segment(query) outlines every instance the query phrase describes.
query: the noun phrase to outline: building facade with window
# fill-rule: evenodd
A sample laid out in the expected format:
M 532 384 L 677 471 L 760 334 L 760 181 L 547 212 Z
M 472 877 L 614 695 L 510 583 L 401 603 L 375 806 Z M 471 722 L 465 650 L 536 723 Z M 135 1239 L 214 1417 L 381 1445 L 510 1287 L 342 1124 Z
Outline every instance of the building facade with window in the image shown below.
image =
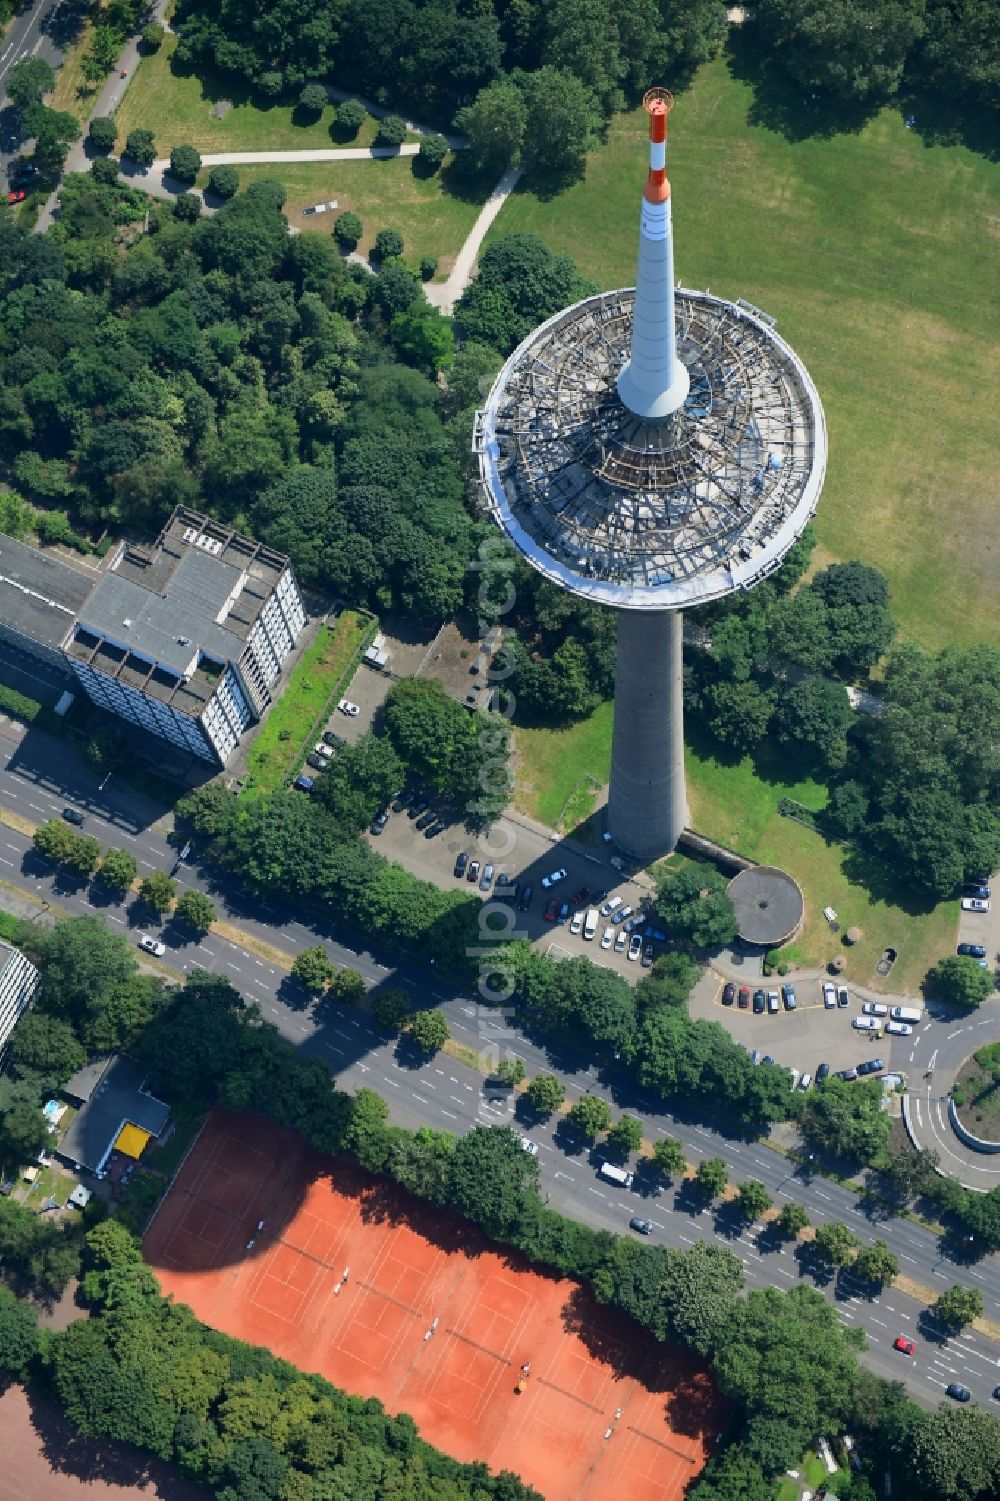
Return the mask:
M 5 1053 L 10 1036 L 19 1018 L 29 1007 L 36 993 L 40 979 L 39 971 L 19 950 L 0 942 L 0 1059 Z

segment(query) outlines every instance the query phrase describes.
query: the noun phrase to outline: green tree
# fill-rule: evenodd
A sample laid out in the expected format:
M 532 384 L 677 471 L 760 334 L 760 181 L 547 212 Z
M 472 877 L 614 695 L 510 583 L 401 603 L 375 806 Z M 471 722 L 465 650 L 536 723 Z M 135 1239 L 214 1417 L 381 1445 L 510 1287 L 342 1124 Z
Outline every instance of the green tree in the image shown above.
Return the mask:
M 853 1269 L 856 1275 L 865 1281 L 876 1284 L 890 1283 L 898 1274 L 900 1269 L 899 1259 L 889 1248 L 884 1240 L 879 1239 L 868 1246 L 862 1246 L 855 1259 Z
M 841 1222 L 831 1221 L 818 1226 L 815 1231 L 813 1246 L 815 1253 L 826 1263 L 833 1266 L 847 1266 L 852 1261 L 852 1252 L 859 1242 L 850 1228 Z
M 368 117 L 368 112 L 357 99 L 348 99 L 339 104 L 336 111 L 336 126 L 345 136 L 352 137 L 356 136 Z
M 435 133 L 424 136 L 421 140 L 418 153 L 418 159 L 429 171 L 433 172 L 439 169 L 448 153 L 449 148 L 447 140 L 442 134 Z
M 90 121 L 88 129 L 89 138 L 96 150 L 106 153 L 111 153 L 114 149 L 117 138 L 117 127 L 113 118 L 105 116 L 101 117 L 96 116 Z
M 526 165 L 543 177 L 564 186 L 580 178 L 585 170 L 586 154 L 596 142 L 602 121 L 599 104 L 591 90 L 565 69 L 545 66 L 518 78 L 518 83 L 524 99 L 526 122 L 521 154 Z
M 934 1311 L 942 1322 L 951 1329 L 962 1329 L 984 1313 L 984 1303 L 982 1295 L 977 1289 L 964 1288 L 960 1285 L 954 1285 L 939 1295 L 934 1306 Z
M 737 1196 L 738 1207 L 742 1217 L 748 1221 L 754 1221 L 760 1218 L 772 1205 L 773 1200 L 763 1184 L 756 1180 L 748 1180 L 740 1185 Z
M 345 250 L 351 250 L 355 249 L 363 234 L 363 223 L 358 215 L 348 210 L 340 213 L 334 224 L 333 233 L 341 247 Z
M 635 993 L 637 1009 L 641 1012 L 661 1006 L 683 1006 L 687 1001 L 695 982 L 703 971 L 690 955 L 677 952 L 666 952 L 655 959 L 650 970 L 636 986 Z
M 452 1152 L 449 1191 L 450 1201 L 458 1210 L 484 1227 L 488 1233 L 502 1237 L 508 1235 L 520 1216 L 528 1198 L 537 1193 L 538 1165 L 534 1157 L 522 1149 L 518 1136 L 506 1127 L 477 1127 L 458 1139 Z
M 77 838 L 61 820 L 50 820 L 36 827 L 32 839 L 33 846 L 43 857 L 61 863 L 66 859 Z
M 47 1013 L 61 1017 L 82 1030 L 88 1018 L 102 1010 L 113 996 L 128 989 L 137 976 L 138 966 L 134 952 L 125 939 L 112 932 L 99 918 L 90 916 L 60 920 L 51 932 L 41 935 L 38 945 L 42 972 L 39 1003 Z
M 203 892 L 190 888 L 181 895 L 174 911 L 174 919 L 200 933 L 207 933 L 216 919 L 216 913 L 213 903 Z
M 391 228 L 386 228 L 378 231 L 375 237 L 374 246 L 374 251 L 379 260 L 383 262 L 401 257 L 404 249 L 404 240 L 402 235 L 398 230 Z
M 345 967 L 335 971 L 330 984 L 329 994 L 343 1004 L 357 1006 L 362 1002 L 367 992 L 363 976 L 355 969 Z
M 656 888 L 656 910 L 673 938 L 688 943 L 696 949 L 722 948 L 736 937 L 737 926 L 725 879 L 713 866 L 688 863 L 675 872 L 659 869 L 655 872 Z
M 317 83 L 310 83 L 303 86 L 298 96 L 298 106 L 304 113 L 315 119 L 320 117 L 328 102 L 328 94 L 324 85 Z
M 576 1101 L 568 1113 L 568 1119 L 571 1125 L 586 1138 L 592 1140 L 609 1128 L 611 1121 L 611 1113 L 607 1102 L 599 1096 L 585 1094 Z
M 362 1085 L 356 1092 L 352 1101 L 350 1121 L 346 1135 L 346 1144 L 358 1157 L 362 1164 L 372 1170 L 380 1170 L 385 1163 L 385 1124 L 388 1118 L 388 1105 L 376 1092 Z
M 124 154 L 132 160 L 138 166 L 142 168 L 149 168 L 156 158 L 156 149 L 154 133 L 144 128 L 135 128 L 128 134 L 125 145 Z
M 459 110 L 455 117 L 455 127 L 468 137 L 467 157 L 469 166 L 478 174 L 497 176 L 519 160 L 527 130 L 527 107 L 521 89 L 511 79 L 499 79 L 482 89 L 472 103 Z
M 744 1278 L 743 1267 L 737 1256 L 720 1246 L 699 1242 L 689 1252 L 669 1254 L 668 1269 L 663 1281 L 662 1293 L 668 1338 L 705 1356 L 712 1355 L 730 1321 L 734 1302 L 738 1302 Z
M 664 1137 L 654 1143 L 650 1160 L 657 1172 L 667 1179 L 682 1176 L 686 1167 L 686 1161 L 681 1143 L 677 1139 Z
M 323 946 L 318 945 L 299 952 L 292 966 L 292 974 L 307 990 L 320 991 L 332 980 L 336 971 Z
M 837 100 L 864 105 L 880 103 L 897 92 L 908 56 L 923 32 L 923 0 L 832 0 L 828 5 L 816 0 L 762 0 L 754 12 L 764 41 L 774 49 L 781 63 L 803 90 L 818 91 Z
M 101 881 L 109 890 L 119 893 L 123 896 L 130 888 L 138 873 L 137 859 L 128 851 L 119 849 L 111 849 L 106 852 L 100 864 L 98 873 Z
M 783 1206 L 774 1223 L 783 1237 L 790 1239 L 796 1238 L 801 1230 L 809 1224 L 808 1214 L 802 1206 L 794 1202 L 790 1202 Z
M 522 1060 L 516 1057 L 510 1057 L 501 1060 L 495 1071 L 495 1077 L 505 1084 L 513 1087 L 520 1083 L 525 1077 L 525 1069 Z
M 1000 1426 L 992 1414 L 971 1405 L 957 1410 L 940 1408 L 935 1412 L 922 1414 L 921 1421 L 913 1425 L 907 1456 L 919 1481 L 921 1495 L 951 1501 L 974 1501 L 989 1496 L 995 1488 L 996 1477 L 1000 1470 Z
M 569 256 L 555 254 L 535 235 L 514 234 L 494 240 L 480 258 L 478 274 L 456 306 L 455 316 L 464 337 L 507 354 L 533 329 L 562 308 L 598 289 L 584 279 Z
M 731 747 L 741 755 L 751 752 L 766 737 L 778 696 L 773 689 L 768 689 L 751 679 L 746 681 L 718 681 L 709 685 L 704 694 L 705 719 L 710 732 L 720 743 Z
M 925 994 L 931 998 L 970 1008 L 982 1004 L 996 989 L 992 970 L 981 968 L 978 961 L 970 956 L 956 954 L 943 957 L 928 973 L 923 983 Z
M 808 676 L 782 693 L 776 717 L 777 734 L 780 741 L 818 758 L 831 767 L 843 766 L 847 753 L 846 732 L 854 716 L 844 687 L 825 678 Z
M 386 116 L 379 122 L 375 139 L 377 145 L 387 147 L 398 147 L 404 142 L 408 131 L 406 122 L 400 115 L 391 114 Z
M 390 339 L 393 347 L 401 360 L 433 378 L 450 365 L 454 357 L 454 341 L 451 322 L 438 309 L 416 301 L 409 309 L 394 316 L 390 325 Z
M 40 103 L 44 95 L 50 93 L 54 87 L 55 75 L 49 63 L 37 57 L 24 57 L 11 67 L 6 78 L 6 93 L 10 102 L 16 109 L 23 110 Z
M 219 199 L 230 200 L 238 191 L 240 179 L 238 170 L 234 166 L 220 165 L 213 167 L 210 171 L 208 181 L 208 192 Z
M 41 1111 L 41 1102 L 37 1083 L 0 1077 L 0 1161 L 10 1159 L 17 1163 L 30 1162 L 44 1148 L 50 1144 L 46 1122 Z
M 410 1014 L 410 1006 L 405 991 L 398 987 L 388 987 L 376 995 L 372 1007 L 373 1013 L 380 1026 L 392 1031 L 399 1031 L 405 1024 Z
M 642 1128 L 639 1120 L 624 1113 L 607 1132 L 607 1141 L 625 1156 L 639 1150 L 642 1144 Z
M 150 21 L 142 29 L 140 37 L 144 53 L 149 54 L 157 52 L 162 44 L 165 36 L 164 27 L 158 22 Z
M 728 1179 L 727 1167 L 723 1158 L 717 1156 L 704 1159 L 698 1166 L 694 1181 L 707 1198 L 714 1199 L 724 1192 Z
M 185 144 L 172 148 L 170 154 L 170 170 L 172 175 L 182 182 L 193 183 L 201 169 L 202 161 L 201 155 L 193 146 Z M 128 154 L 132 155 L 131 149 Z
M 420 1050 L 428 1054 L 436 1053 L 448 1040 L 450 1036 L 446 1020 L 440 1012 L 435 1010 L 425 1010 L 415 1013 L 407 1028 L 409 1037 Z
M 535 1110 L 542 1114 L 550 1115 L 559 1109 L 565 1098 L 565 1085 L 555 1076 L 548 1073 L 542 1073 L 528 1083 L 526 1095 Z
M 140 884 L 138 895 L 140 901 L 158 916 L 162 916 L 170 910 L 176 895 L 176 884 L 165 872 L 155 871 L 150 875 L 144 878 Z
M 82 877 L 89 877 L 97 870 L 101 856 L 101 845 L 95 837 L 87 835 L 74 835 L 63 857 L 63 861 L 67 867 Z
M 830 1077 L 800 1100 L 799 1128 L 805 1139 L 817 1147 L 871 1166 L 881 1166 L 888 1158 L 891 1121 L 882 1106 L 882 1086 L 877 1080 L 851 1083 Z
M 39 1342 L 38 1317 L 34 1307 L 26 1301 L 18 1298 L 6 1287 L 0 1285 L 0 1371 L 16 1379 L 23 1379 L 37 1351 Z
M 45 1080 L 47 1087 L 58 1087 L 87 1062 L 86 1052 L 71 1025 L 63 1019 L 48 1014 L 36 1006 L 21 1015 L 10 1037 L 9 1054 L 11 1061 L 22 1069 Z

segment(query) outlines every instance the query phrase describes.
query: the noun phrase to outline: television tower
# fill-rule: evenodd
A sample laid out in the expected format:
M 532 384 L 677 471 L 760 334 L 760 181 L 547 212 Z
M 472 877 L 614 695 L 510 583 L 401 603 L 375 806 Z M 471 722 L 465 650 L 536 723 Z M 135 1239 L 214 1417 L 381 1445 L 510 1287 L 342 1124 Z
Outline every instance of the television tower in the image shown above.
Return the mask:
M 527 336 L 505 363 L 476 422 L 475 442 L 486 499 L 494 518 L 530 564 L 557 586 L 618 611 L 617 665 L 607 828 L 616 845 L 643 864 L 673 850 L 687 822 L 683 744 L 682 609 L 751 587 L 778 567 L 815 510 L 824 480 L 827 444 L 823 405 L 804 365 L 775 331 L 774 320 L 745 301 L 732 302 L 674 285 L 671 189 L 666 172 L 667 119 L 674 99 L 656 87 L 642 101 L 649 116 L 649 168 L 642 196 L 636 286 L 588 297 L 553 316 Z

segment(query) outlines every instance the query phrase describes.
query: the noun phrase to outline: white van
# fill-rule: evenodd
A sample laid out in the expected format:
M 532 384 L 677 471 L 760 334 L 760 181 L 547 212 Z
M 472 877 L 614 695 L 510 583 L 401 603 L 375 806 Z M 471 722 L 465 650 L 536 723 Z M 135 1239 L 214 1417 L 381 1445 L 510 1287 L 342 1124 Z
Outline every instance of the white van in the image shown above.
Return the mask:
M 893 1021 L 915 1024 L 919 1023 L 922 1018 L 922 1012 L 916 1008 L 901 1006 L 893 1006 L 889 1013 Z
M 626 1169 L 611 1163 L 604 1162 L 599 1169 L 598 1175 L 606 1180 L 627 1188 L 631 1189 L 634 1182 L 634 1174 Z
M 879 1018 L 868 1016 L 856 1017 L 852 1019 L 852 1026 L 855 1030 L 880 1034 L 882 1030 L 882 1024 Z
M 587 912 L 583 935 L 585 940 L 590 941 L 594 939 L 597 927 L 599 915 L 597 909 L 591 909 Z

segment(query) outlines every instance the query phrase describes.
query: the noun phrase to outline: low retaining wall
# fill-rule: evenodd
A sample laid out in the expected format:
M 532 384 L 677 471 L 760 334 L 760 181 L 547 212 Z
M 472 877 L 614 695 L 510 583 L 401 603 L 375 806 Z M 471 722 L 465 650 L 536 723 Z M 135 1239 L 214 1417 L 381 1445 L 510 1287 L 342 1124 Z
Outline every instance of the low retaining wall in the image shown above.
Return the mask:
M 682 833 L 678 842 L 678 846 L 733 871 L 738 872 L 752 868 L 755 862 L 687 828 Z
M 1000 1154 L 1000 1142 L 987 1141 L 977 1137 L 961 1123 L 953 1098 L 949 1095 L 948 1110 L 950 1123 L 957 1136 L 966 1146 L 975 1151 L 987 1154 Z

